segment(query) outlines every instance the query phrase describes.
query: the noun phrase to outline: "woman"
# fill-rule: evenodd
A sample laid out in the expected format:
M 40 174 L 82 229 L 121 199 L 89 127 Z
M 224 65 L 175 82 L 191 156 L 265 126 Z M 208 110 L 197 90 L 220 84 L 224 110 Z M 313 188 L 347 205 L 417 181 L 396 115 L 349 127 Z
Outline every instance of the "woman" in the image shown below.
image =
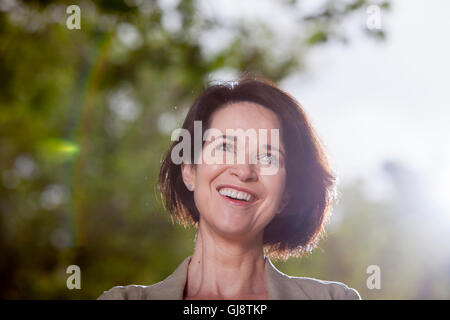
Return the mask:
M 98 299 L 345 299 L 360 299 L 358 292 L 339 282 L 323 281 L 310 278 L 287 276 L 276 269 L 268 258 L 285 259 L 291 256 L 299 256 L 312 250 L 324 233 L 324 229 L 334 197 L 335 178 L 330 169 L 320 143 L 298 102 L 292 97 L 267 80 L 247 76 L 237 82 L 213 85 L 206 89 L 196 100 L 189 110 L 183 125 L 183 142 L 188 143 L 188 148 L 180 148 L 180 141 L 174 142 L 165 157 L 160 171 L 159 188 L 163 196 L 165 206 L 175 219 L 183 224 L 198 227 L 193 255 L 186 258 L 171 275 L 163 281 L 150 286 L 117 286 L 103 293 Z M 265 135 L 255 135 L 248 135 L 249 144 L 245 135 L 238 134 L 244 132 L 269 133 Z M 175 160 L 177 155 L 182 157 L 182 161 Z M 200 141 L 201 148 L 194 146 Z M 241 155 L 245 161 L 238 161 Z

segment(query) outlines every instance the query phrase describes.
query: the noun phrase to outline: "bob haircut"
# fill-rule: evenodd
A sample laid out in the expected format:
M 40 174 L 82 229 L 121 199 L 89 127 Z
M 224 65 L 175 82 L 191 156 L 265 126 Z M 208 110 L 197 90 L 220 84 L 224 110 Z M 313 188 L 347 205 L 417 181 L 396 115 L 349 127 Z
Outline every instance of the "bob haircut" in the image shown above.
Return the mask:
M 299 102 L 293 97 L 279 88 L 269 80 L 252 75 L 246 75 L 238 81 L 227 82 L 211 85 L 200 94 L 189 109 L 182 127 L 194 137 L 194 121 L 202 121 L 202 136 L 209 127 L 213 113 L 221 107 L 238 102 L 252 102 L 272 110 L 278 117 L 281 124 L 281 134 L 286 150 L 286 183 L 285 190 L 289 195 L 289 200 L 280 213 L 266 226 L 263 236 L 263 245 L 265 254 L 272 258 L 285 260 L 291 256 L 297 257 L 312 251 L 325 234 L 324 228 L 331 213 L 331 207 L 335 199 L 335 176 L 331 170 L 322 146 Z M 197 227 L 200 216 L 194 201 L 193 193 L 187 189 L 182 179 L 181 164 L 177 165 L 172 162 L 171 157 L 172 149 L 179 141 L 174 141 L 164 158 L 160 170 L 158 184 L 164 207 L 170 212 L 172 221 L 182 223 L 186 228 L 190 225 Z M 191 138 L 191 163 L 194 164 L 193 139 Z

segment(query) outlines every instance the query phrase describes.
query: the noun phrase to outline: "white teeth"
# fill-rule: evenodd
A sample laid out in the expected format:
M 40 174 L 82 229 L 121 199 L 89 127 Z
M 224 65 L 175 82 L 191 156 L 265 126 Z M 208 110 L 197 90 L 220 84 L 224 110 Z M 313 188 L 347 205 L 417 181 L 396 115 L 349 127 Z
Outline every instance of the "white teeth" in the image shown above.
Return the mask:
M 252 199 L 252 195 L 251 195 L 248 193 L 240 191 L 230 188 L 223 188 L 219 190 L 219 192 L 220 194 L 231 197 L 237 199 L 242 200 L 249 201 Z

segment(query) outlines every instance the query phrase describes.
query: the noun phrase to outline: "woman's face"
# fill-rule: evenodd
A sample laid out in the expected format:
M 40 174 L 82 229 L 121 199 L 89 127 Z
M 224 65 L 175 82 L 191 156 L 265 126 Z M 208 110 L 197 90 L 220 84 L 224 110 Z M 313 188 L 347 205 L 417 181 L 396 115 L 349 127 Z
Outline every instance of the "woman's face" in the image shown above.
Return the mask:
M 210 128 L 218 129 L 225 136 L 227 129 L 241 129 L 245 132 L 249 129 L 253 129 L 258 134 L 259 129 L 267 129 L 267 145 L 275 144 L 271 139 L 271 129 L 279 129 L 279 141 L 278 146 L 280 151 L 270 150 L 271 157 L 266 156 L 266 149 L 259 149 L 259 134 L 257 138 L 257 143 L 252 144 L 247 140 L 245 146 L 245 159 L 244 163 L 238 162 L 236 154 L 238 146 L 234 139 L 216 138 L 205 142 L 202 153 L 203 160 L 205 156 L 206 148 L 209 144 L 209 154 L 213 155 L 215 159 L 223 158 L 223 164 L 209 164 L 204 160 L 194 166 L 190 165 L 183 165 L 182 169 L 184 181 L 193 185 L 195 202 L 200 214 L 200 229 L 204 225 L 210 230 L 225 237 L 244 240 L 252 240 L 257 236 L 261 236 L 264 229 L 269 223 L 281 207 L 284 193 L 286 177 L 285 160 L 285 148 L 282 138 L 282 132 L 278 118 L 274 112 L 258 104 L 247 102 L 239 102 L 222 107 L 215 111 L 211 118 Z M 268 165 L 272 161 L 278 161 L 278 169 L 275 174 L 266 174 L 260 170 Z M 234 160 L 231 164 L 225 160 L 227 153 L 234 155 Z M 244 197 L 248 200 L 250 194 L 250 201 L 231 199 L 228 197 Z M 236 140 L 245 141 L 235 131 Z M 249 161 L 250 157 L 257 159 L 256 163 Z M 243 190 L 248 192 L 239 194 Z

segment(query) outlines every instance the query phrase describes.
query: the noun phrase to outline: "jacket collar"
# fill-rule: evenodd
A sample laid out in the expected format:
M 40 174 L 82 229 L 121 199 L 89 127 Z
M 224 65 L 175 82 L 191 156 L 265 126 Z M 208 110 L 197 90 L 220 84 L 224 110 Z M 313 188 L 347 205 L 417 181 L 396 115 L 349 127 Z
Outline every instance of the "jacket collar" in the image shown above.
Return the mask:
M 269 300 L 287 300 L 308 299 L 308 297 L 302 289 L 295 282 L 291 280 L 291 277 L 279 271 L 272 263 L 269 258 L 265 256 L 265 277 L 269 298 Z M 163 281 L 157 285 L 157 295 L 159 299 L 163 299 L 182 300 L 187 277 L 189 263 L 191 260 L 192 256 L 189 256 L 176 268 L 174 272 Z

